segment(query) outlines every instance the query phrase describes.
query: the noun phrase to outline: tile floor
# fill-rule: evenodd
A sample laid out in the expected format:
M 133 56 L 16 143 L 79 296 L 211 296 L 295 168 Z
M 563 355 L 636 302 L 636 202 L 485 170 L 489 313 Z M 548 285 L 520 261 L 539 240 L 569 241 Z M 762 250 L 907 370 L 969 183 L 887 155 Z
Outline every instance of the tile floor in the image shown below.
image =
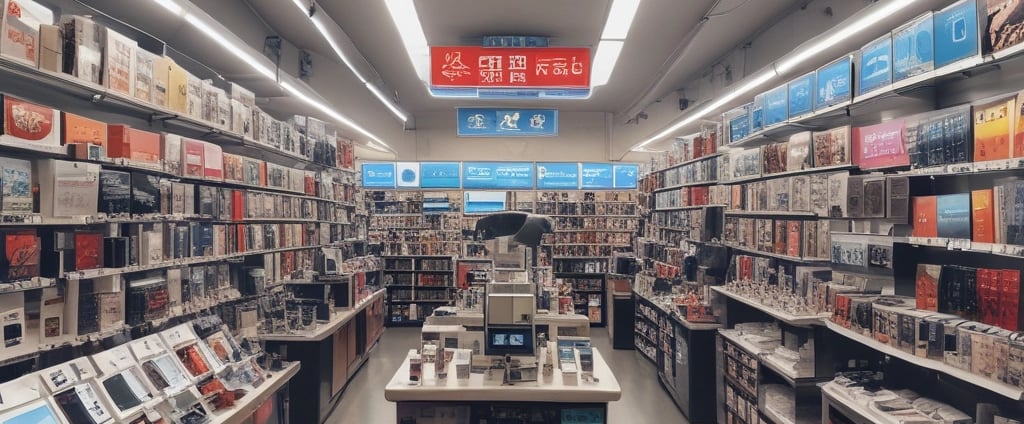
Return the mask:
M 350 383 L 338 405 L 326 422 L 332 424 L 395 424 L 395 405 L 384 398 L 384 388 L 404 359 L 407 352 L 418 344 L 419 328 L 389 328 L 385 332 L 380 343 L 372 353 L 370 358 Z M 622 399 L 609 405 L 609 423 L 648 424 L 674 424 L 687 422 L 658 381 L 656 368 L 638 353 L 630 350 L 613 350 L 606 329 L 595 328 L 592 332 L 592 341 L 612 369 L 622 390 Z

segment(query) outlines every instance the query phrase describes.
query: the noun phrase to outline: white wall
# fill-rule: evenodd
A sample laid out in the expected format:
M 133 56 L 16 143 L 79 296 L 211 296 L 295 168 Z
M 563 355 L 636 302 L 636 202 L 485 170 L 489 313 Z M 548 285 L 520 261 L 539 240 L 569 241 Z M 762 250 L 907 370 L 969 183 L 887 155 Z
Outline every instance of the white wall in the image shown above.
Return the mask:
M 509 160 L 538 161 L 542 160 L 563 161 L 610 161 L 607 126 L 611 119 L 610 114 L 599 112 L 559 112 L 559 135 L 555 137 L 527 138 L 461 138 L 456 136 L 457 121 L 455 109 L 448 111 L 421 113 L 416 114 L 415 149 L 408 152 L 402 151 L 399 160 Z

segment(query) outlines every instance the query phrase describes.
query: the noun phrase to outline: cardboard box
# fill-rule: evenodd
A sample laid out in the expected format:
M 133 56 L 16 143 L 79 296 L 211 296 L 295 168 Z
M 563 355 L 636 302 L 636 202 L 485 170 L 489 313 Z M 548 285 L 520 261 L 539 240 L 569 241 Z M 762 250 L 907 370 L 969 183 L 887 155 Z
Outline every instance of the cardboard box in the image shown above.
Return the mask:
M 188 102 L 189 73 L 171 60 L 168 67 L 167 88 L 167 101 L 166 106 L 173 111 L 186 115 L 189 113 Z
M 39 59 L 39 68 L 45 70 L 53 72 L 61 72 L 63 60 L 63 34 L 61 28 L 55 25 L 44 25 L 40 25 L 40 33 L 39 40 L 40 44 Z
M 112 158 L 123 158 L 156 165 L 161 164 L 162 152 L 161 138 L 160 134 L 139 130 L 126 125 L 108 125 L 108 156 Z
M 105 40 L 106 28 L 97 24 L 90 19 L 82 16 L 62 16 L 61 21 L 65 43 L 63 68 L 63 72 L 85 81 L 99 85 L 103 83 L 103 51 L 106 44 Z
M 2 31 L 3 35 L 0 39 L 0 52 L 3 56 L 36 66 L 38 64 L 40 47 L 40 26 L 53 24 L 54 16 L 53 11 L 32 0 L 4 0 L 3 4 Z
M 168 103 L 170 86 L 170 71 L 175 65 L 172 59 L 164 56 L 158 56 L 154 58 L 153 67 L 152 82 L 153 86 L 151 96 L 151 103 L 157 106 L 164 107 L 169 107 Z
M 66 112 L 61 113 L 63 131 L 61 142 L 66 145 L 73 144 L 86 144 L 105 147 L 107 140 L 107 124 L 103 122 Z

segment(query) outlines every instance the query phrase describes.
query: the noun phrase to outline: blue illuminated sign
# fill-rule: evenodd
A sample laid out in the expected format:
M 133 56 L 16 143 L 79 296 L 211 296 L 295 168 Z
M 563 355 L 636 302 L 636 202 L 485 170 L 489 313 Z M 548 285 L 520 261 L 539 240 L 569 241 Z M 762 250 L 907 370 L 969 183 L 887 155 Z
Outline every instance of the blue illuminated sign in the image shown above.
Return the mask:
M 932 15 L 928 14 L 893 31 L 893 82 L 898 81 L 933 70 L 934 65 L 933 30 L 933 20 Z
M 813 107 L 814 74 L 811 73 L 794 80 L 788 84 L 788 117 L 796 117 L 811 112 Z
M 461 164 L 457 162 L 424 162 L 420 164 L 420 186 L 423 188 L 460 188 L 460 174 Z
M 362 163 L 362 181 L 363 187 L 380 188 L 396 188 L 396 170 L 395 163 L 390 162 L 386 163 Z
M 754 97 L 754 101 L 750 106 L 750 133 L 756 133 L 764 128 L 764 113 L 763 109 L 764 105 L 764 99 L 763 94 L 759 94 Z
M 515 109 L 493 108 L 457 108 L 457 136 L 462 137 L 531 137 L 554 136 L 558 135 L 558 111 L 553 109 Z
M 581 163 L 581 188 L 586 189 L 610 189 L 614 188 L 614 169 L 612 164 L 608 163 Z
M 614 184 L 614 188 L 619 189 L 636 189 L 638 186 L 639 166 L 635 164 L 616 164 L 614 167 L 614 173 L 615 177 Z
M 580 167 L 579 163 L 537 163 L 537 189 L 579 189 L 580 183 Z
M 749 104 L 742 107 L 742 114 L 729 119 L 729 143 L 738 141 L 748 137 L 751 133 L 750 127 L 751 121 L 750 115 L 749 114 L 750 106 Z
M 865 46 L 860 50 L 858 94 L 864 94 L 891 84 L 892 80 L 892 40 L 890 36 L 886 35 Z
M 788 93 L 787 86 L 782 86 L 764 93 L 764 126 L 767 127 L 784 122 L 788 117 Z
M 979 42 L 978 13 L 975 0 L 967 0 L 956 4 L 934 14 L 934 67 L 938 68 L 978 54 L 980 49 Z
M 841 103 L 850 100 L 852 95 L 852 63 L 849 56 L 845 56 L 817 70 L 816 75 L 816 82 L 815 109 L 820 109 Z
M 534 164 L 527 162 L 464 162 L 462 170 L 462 189 L 534 189 Z

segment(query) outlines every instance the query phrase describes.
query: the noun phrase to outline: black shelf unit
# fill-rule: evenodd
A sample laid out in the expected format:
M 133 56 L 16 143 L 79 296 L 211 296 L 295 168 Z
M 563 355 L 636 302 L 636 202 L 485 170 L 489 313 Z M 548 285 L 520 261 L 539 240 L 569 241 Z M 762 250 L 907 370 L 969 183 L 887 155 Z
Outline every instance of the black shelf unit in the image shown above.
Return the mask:
M 572 285 L 573 306 L 575 314 L 588 316 L 591 327 L 605 327 L 607 323 L 607 279 L 605 273 L 559 273 L 555 272 L 553 277 L 562 279 L 567 283 Z M 599 304 L 594 307 L 589 304 L 594 298 Z M 596 308 L 593 312 L 590 308 Z M 593 283 L 598 283 L 595 287 Z
M 422 326 L 424 319 L 438 307 L 445 306 L 453 303 L 456 290 L 456 268 L 453 256 L 417 255 L 413 256 L 384 256 L 383 282 L 387 290 L 387 318 L 386 323 L 387 327 Z

